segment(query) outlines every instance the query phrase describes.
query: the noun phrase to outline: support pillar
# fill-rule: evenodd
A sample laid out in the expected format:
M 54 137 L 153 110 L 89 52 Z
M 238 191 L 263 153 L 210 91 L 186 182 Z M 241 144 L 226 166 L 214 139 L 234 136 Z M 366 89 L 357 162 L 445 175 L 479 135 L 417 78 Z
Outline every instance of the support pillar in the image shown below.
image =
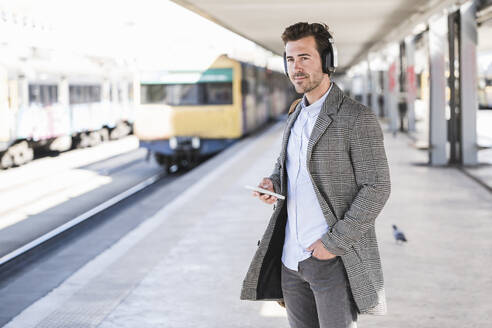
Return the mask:
M 369 105 L 368 100 L 368 93 L 369 87 L 368 78 L 368 74 L 367 69 L 366 71 L 361 74 L 361 75 L 362 97 L 361 103 L 367 106 Z
M 429 24 L 429 43 L 430 65 L 430 116 L 429 139 L 429 161 L 431 165 L 447 165 L 447 132 L 446 109 L 446 89 L 445 66 L 445 52 L 447 48 L 447 17 L 444 16 Z
M 415 132 L 415 110 L 416 88 L 417 90 L 415 71 L 415 44 L 414 37 L 409 37 L 405 39 L 405 46 L 406 68 L 406 94 L 407 112 L 408 128 L 408 132 Z
M 396 133 L 398 129 L 399 112 L 398 107 L 399 90 L 398 65 L 398 57 L 394 56 L 391 61 L 389 67 L 387 76 L 388 90 L 388 95 L 386 99 L 388 107 L 387 108 L 388 112 L 389 124 L 389 128 L 392 133 Z
M 389 119 L 389 103 L 390 99 L 389 84 L 389 70 L 385 69 L 384 71 L 383 69 L 383 100 L 384 98 L 382 110 L 383 112 L 383 116 L 387 119 Z
M 477 145 L 477 139 L 476 120 L 478 107 L 477 100 L 477 56 L 476 52 L 477 46 L 477 26 L 475 17 L 476 5 L 470 2 L 462 6 L 460 9 L 461 20 L 460 25 L 460 77 L 461 115 L 461 125 L 462 165 L 475 165 L 478 163 L 477 154 L 478 150 Z
M 371 67 L 370 73 L 371 85 L 371 108 L 377 117 L 381 116 L 380 115 L 380 108 L 378 98 L 379 90 L 378 71 Z

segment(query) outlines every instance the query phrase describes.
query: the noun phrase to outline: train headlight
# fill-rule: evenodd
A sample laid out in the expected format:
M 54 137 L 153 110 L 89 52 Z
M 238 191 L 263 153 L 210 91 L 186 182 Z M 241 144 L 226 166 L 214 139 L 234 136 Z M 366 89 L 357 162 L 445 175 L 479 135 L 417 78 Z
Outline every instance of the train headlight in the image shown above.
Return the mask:
M 191 141 L 192 146 L 194 149 L 198 149 L 200 146 L 200 138 L 198 137 L 193 137 Z
M 176 137 L 171 137 L 169 141 L 170 148 L 172 149 L 176 149 L 178 144 L 177 139 Z

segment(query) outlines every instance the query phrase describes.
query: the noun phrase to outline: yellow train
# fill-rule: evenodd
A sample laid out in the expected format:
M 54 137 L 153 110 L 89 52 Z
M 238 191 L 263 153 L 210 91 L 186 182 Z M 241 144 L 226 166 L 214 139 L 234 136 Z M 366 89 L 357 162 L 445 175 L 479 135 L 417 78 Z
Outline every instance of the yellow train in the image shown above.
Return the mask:
M 170 170 L 191 165 L 201 158 L 219 152 L 237 140 L 264 125 L 267 121 L 284 113 L 295 95 L 288 79 L 284 74 L 235 60 L 223 55 L 215 60 L 206 70 L 196 71 L 177 70 L 173 71 L 157 72 L 141 76 L 140 89 L 140 105 L 135 114 L 134 132 L 140 141 L 140 146 L 148 149 L 160 164 Z

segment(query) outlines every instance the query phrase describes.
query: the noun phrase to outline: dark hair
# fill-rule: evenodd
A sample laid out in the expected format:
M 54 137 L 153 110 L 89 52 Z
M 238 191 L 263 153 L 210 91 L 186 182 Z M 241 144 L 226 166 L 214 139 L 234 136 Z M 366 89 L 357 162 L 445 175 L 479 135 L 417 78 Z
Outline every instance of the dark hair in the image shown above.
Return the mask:
M 328 26 L 323 23 L 314 23 L 310 24 L 306 22 L 300 22 L 287 27 L 284 31 L 281 37 L 285 45 L 289 41 L 296 41 L 304 37 L 313 36 L 316 42 L 317 49 L 321 57 L 324 50 L 328 48 L 330 44 L 329 40 L 331 37 Z

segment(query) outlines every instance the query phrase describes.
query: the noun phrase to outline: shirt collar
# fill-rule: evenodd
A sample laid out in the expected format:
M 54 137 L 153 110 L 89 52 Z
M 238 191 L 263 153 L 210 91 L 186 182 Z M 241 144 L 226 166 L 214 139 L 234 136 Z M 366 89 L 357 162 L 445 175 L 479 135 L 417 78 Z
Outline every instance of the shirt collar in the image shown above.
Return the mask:
M 302 106 L 302 111 L 306 112 L 310 117 L 312 117 L 319 114 L 323 104 L 331 90 L 334 82 L 330 82 L 330 86 L 329 88 L 322 97 L 313 103 L 314 104 L 307 105 L 307 99 L 305 95 L 304 94 L 303 98 L 301 102 Z

